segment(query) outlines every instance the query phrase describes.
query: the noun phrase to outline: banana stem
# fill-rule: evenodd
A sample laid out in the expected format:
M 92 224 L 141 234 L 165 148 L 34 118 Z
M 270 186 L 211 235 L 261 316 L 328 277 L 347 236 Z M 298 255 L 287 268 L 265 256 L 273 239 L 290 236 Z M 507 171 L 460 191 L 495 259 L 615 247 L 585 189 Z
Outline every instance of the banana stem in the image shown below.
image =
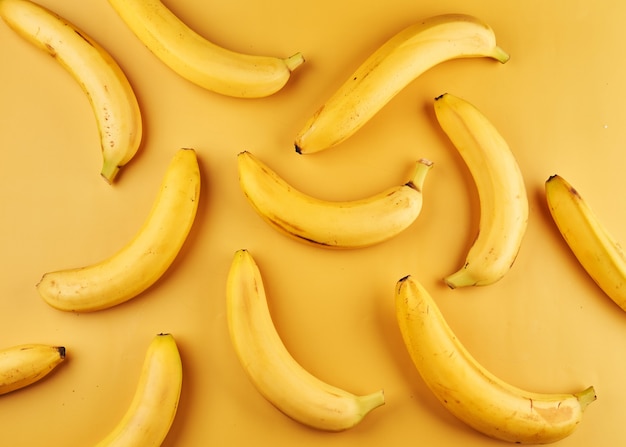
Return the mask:
M 359 406 L 361 410 L 361 414 L 364 416 L 374 409 L 381 406 L 385 404 L 385 398 L 383 390 L 380 390 L 371 394 L 358 397 Z
M 510 59 L 510 55 L 504 50 L 500 47 L 496 46 L 493 51 L 492 57 L 501 63 L 505 63 Z
M 427 175 L 433 165 L 433 162 L 427 159 L 422 158 L 417 162 L 416 167 L 411 179 L 407 183 L 407 185 L 420 192 L 422 192 L 424 182 Z
M 285 63 L 290 72 L 292 72 L 301 65 L 305 62 L 304 55 L 300 52 L 297 53 L 285 59 L 284 60 Z
M 594 387 L 591 386 L 586 389 L 580 392 L 575 394 L 580 404 L 582 410 L 584 411 L 587 406 L 591 403 L 595 401 L 597 398 Z

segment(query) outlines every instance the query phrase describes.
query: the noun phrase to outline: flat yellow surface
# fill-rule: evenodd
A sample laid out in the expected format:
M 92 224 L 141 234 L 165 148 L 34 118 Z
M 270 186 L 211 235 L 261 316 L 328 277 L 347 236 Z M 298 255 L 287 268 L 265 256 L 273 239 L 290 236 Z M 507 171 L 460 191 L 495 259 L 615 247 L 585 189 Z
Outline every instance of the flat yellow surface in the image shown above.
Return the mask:
M 622 64 L 626 2 L 606 0 L 501 2 L 496 0 L 419 2 L 413 0 L 288 2 L 283 0 L 256 2 L 185 0 L 165 3 L 196 31 L 220 45 L 243 52 L 286 56 L 302 50 L 307 60 L 284 90 L 267 99 L 243 100 L 219 96 L 188 83 L 163 65 L 131 34 L 106 1 L 42 0 L 43 4 L 78 25 L 108 49 L 124 69 L 137 92 L 145 123 L 144 146 L 111 187 L 99 175 L 101 160 L 97 130 L 89 103 L 76 82 L 51 58 L 29 45 L 0 21 L 0 140 L 2 159 L 0 182 L 0 338 L 2 346 L 36 342 L 65 345 L 69 358 L 48 379 L 0 398 L 0 446 L 92 446 L 118 422 L 131 400 L 147 346 L 156 332 L 174 333 L 184 362 L 184 384 L 178 414 L 164 446 L 237 446 L 250 444 L 281 446 L 503 446 L 467 427 L 445 411 L 424 385 L 410 361 L 395 322 L 392 297 L 396 281 L 409 273 L 417 276 L 431 292 L 464 345 L 494 374 L 520 387 L 540 391 L 573 392 L 594 384 L 599 398 L 587 410 L 578 431 L 558 444 L 567 447 L 626 445 L 623 405 L 626 398 L 626 314 L 606 297 L 579 266 L 554 226 L 546 207 L 542 185 L 549 175 L 558 173 L 576 186 L 617 239 L 626 242 L 623 169 L 626 164 L 626 65 Z M 402 28 L 427 16 L 458 11 L 479 16 L 494 28 L 499 44 L 512 55 L 507 65 L 487 60 L 458 60 L 435 67 L 407 87 L 355 136 L 329 151 L 300 157 L 293 149 L 293 139 L 306 120 L 373 50 Z M 230 345 L 225 316 L 225 279 L 234 251 L 249 248 L 262 271 L 277 329 L 294 357 L 319 378 L 358 394 L 384 390 L 387 402 L 353 429 L 336 435 L 312 430 L 293 422 L 264 400 L 247 379 Z M 204 181 L 198 216 L 187 243 L 166 276 L 144 294 L 118 307 L 91 314 L 64 313 L 50 308 L 36 293 L 35 284 L 46 271 L 89 264 L 112 254 L 135 234 L 147 215 L 168 162 L 179 147 L 193 147 L 198 151 Z M 253 152 L 300 190 L 325 199 L 357 199 L 404 181 L 415 159 L 423 156 L 435 162 L 426 182 L 423 212 L 413 226 L 392 241 L 362 250 L 334 251 L 308 246 L 277 233 L 257 216 L 239 190 L 235 155 L 244 149 Z M 497 284 L 480 288 L 449 290 L 440 279 L 459 268 L 476 233 L 480 210 L 473 182 L 463 162 L 438 127 L 432 108 L 433 98 L 447 91 L 472 102 L 488 116 L 508 141 L 524 174 L 530 202 L 529 228 L 512 271 Z

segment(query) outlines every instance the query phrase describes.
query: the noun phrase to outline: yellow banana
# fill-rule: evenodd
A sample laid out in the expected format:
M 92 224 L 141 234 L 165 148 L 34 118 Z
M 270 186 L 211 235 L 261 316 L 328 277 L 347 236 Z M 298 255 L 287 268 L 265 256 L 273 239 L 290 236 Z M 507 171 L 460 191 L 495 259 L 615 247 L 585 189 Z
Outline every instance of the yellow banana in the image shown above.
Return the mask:
M 95 446 L 100 447 L 157 447 L 161 445 L 167 435 L 176 415 L 182 387 L 183 373 L 182 363 L 174 337 L 170 334 L 158 334 L 153 339 L 147 350 L 135 394 L 125 414 L 114 429 Z
M 107 259 L 89 266 L 46 273 L 37 285 L 38 292 L 48 304 L 57 309 L 67 311 L 85 312 L 105 309 L 129 300 L 145 290 L 158 280 L 173 262 L 183 245 L 195 219 L 199 198 L 201 182 L 200 174 L 196 153 L 193 149 L 179 149 L 170 163 L 151 211 L 143 225 L 135 236 L 127 245 Z
M 410 275 L 399 280 L 396 286 L 395 296 L 397 319 L 405 344 L 415 366 L 426 384 L 445 408 L 462 421 L 485 435 L 505 441 L 527 444 L 540 444 L 554 442 L 567 437 L 579 426 L 585 408 L 597 398 L 593 386 L 572 394 L 560 393 L 551 394 L 531 392 L 517 388 L 495 376 L 478 363 L 456 337 L 442 315 L 435 302 L 423 286 Z
M 314 114 L 305 124 L 295 139 L 295 148 L 298 153 L 305 154 L 317 152 L 337 145 L 353 135 L 395 96 L 412 81 L 434 66 L 452 59 L 478 57 L 488 57 L 503 63 L 509 60 L 509 55 L 497 45 L 493 30 L 486 24 L 474 17 L 461 14 L 445 14 L 428 18 L 404 29 L 394 36 L 368 57 L 332 96 Z
M 24 344 L 0 350 L 0 395 L 5 394 L 32 384 L 40 380 L 49 373 L 65 359 L 66 352 L 65 347 L 40 344 Z
M 260 271 L 248 250 L 238 250 L 235 254 L 227 279 L 227 316 L 231 340 L 243 368 L 257 389 L 266 399 L 287 416 L 307 426 L 326 431 L 340 431 L 348 429 L 356 425 L 372 410 L 384 404 L 384 395 L 382 391 L 363 396 L 357 396 L 322 381 L 312 375 L 298 364 L 286 349 L 274 326 L 269 311 Z
M 25 0 L 0 0 L 0 16 L 15 32 L 34 45 L 50 54 L 74 77 L 89 99 L 98 127 L 103 160 L 101 175 L 109 183 L 113 182 L 121 167 L 127 164 L 134 156 L 140 147 L 142 136 L 142 121 L 140 109 L 132 87 L 119 65 L 107 51 L 83 31 L 55 13 L 35 3 Z
M 292 72 L 304 62 L 303 55 L 299 52 L 287 58 L 244 54 L 225 49 L 209 41 L 192 30 L 158 0 L 109 0 L 109 2 L 124 22 L 146 47 L 160 60 L 180 76 L 206 89 L 228 96 L 244 98 L 255 98 L 268 96 L 282 89 L 290 78 Z
M 467 254 L 465 263 L 461 269 L 445 278 L 447 285 L 452 288 L 476 285 L 488 285 L 501 279 L 510 269 L 515 260 L 527 228 L 528 214 L 528 201 L 523 177 L 515 158 L 507 143 L 495 127 L 476 107 L 464 100 L 449 94 L 443 94 L 435 100 L 435 112 L 440 125 L 464 160 L 475 182 L 480 202 L 480 218 L 478 234 Z
M 286 182 L 275 172 L 249 152 L 245 151 L 238 154 L 239 180 L 242 191 L 258 214 L 273 227 L 298 240 L 325 247 L 338 248 L 354 248 L 370 246 L 390 239 L 410 226 L 420 214 L 422 207 L 422 188 L 426 176 L 432 166 L 432 161 L 420 159 L 409 181 L 400 186 L 393 187 L 373 196 L 353 201 L 331 202 L 312 197 L 297 190 Z
M 600 221 L 595 213 L 580 195 L 576 189 L 560 176 L 552 175 L 545 183 L 546 199 L 553 219 L 566 242 L 581 265 L 606 295 L 626 311 L 626 258 L 619 244 Z

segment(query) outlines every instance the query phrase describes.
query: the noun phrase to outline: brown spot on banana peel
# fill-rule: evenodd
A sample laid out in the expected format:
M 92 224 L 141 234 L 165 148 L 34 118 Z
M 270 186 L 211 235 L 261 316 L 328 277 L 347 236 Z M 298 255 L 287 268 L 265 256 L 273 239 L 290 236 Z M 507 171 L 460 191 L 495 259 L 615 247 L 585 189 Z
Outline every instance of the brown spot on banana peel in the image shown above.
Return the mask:
M 93 46 L 93 45 L 92 41 L 81 32 L 78 30 L 74 30 L 76 34 L 82 38 L 85 42 L 91 46 Z
M 325 243 L 309 238 L 304 237 L 300 235 L 291 233 L 291 235 L 297 238 L 315 245 L 326 247 L 335 247 L 337 246 L 331 244 Z
M 52 57 L 56 59 L 57 53 L 55 48 L 51 44 L 46 42 L 44 45 L 46 50 Z
M 570 407 L 561 408 L 560 402 L 556 407 L 546 408 L 538 408 L 533 406 L 531 398 L 531 409 L 542 417 L 546 421 L 551 424 L 555 424 L 556 425 L 564 421 L 570 420 L 572 416 L 573 409 Z
M 399 284 L 403 283 L 409 279 L 410 275 L 407 275 L 403 277 L 398 280 L 398 284 Z
M 334 247 L 332 244 L 326 243 L 309 238 L 305 237 L 301 235 L 302 229 L 293 225 L 292 224 L 281 219 L 277 216 L 274 216 L 274 218 L 268 221 L 282 231 L 293 237 L 318 246 L 329 247 Z
M 576 197 L 577 199 L 581 199 L 581 197 L 577 190 L 573 187 L 571 185 L 569 188 L 570 193 Z

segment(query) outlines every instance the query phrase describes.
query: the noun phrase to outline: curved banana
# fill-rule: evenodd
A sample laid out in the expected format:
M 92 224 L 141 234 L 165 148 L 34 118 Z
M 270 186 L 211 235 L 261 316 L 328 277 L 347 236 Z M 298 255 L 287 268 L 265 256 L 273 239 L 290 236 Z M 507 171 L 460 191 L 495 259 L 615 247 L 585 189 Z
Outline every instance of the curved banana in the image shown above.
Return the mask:
M 480 218 L 478 234 L 467 254 L 464 267 L 444 279 L 448 286 L 452 288 L 476 285 L 488 285 L 501 279 L 510 269 L 517 255 L 527 227 L 528 215 L 528 201 L 523 177 L 515 158 L 507 143 L 490 121 L 473 105 L 462 99 L 449 94 L 444 94 L 435 99 L 435 112 L 440 125 L 464 160 L 475 182 L 480 202 Z
M 0 395 L 5 394 L 32 384 L 40 380 L 49 373 L 65 359 L 66 352 L 65 347 L 40 344 L 24 344 L 0 350 Z
M 140 147 L 142 136 L 142 119 L 140 109 L 132 87 L 121 68 L 107 51 L 84 32 L 60 16 L 44 7 L 27 0 L 0 0 L 0 17 L 16 32 L 25 39 L 50 54 L 74 77 L 89 99 L 98 127 L 103 160 L 101 175 L 109 183 L 113 182 L 121 167 L 127 164 L 134 156 Z
M 594 388 L 590 387 L 574 394 L 546 394 L 526 391 L 513 386 L 496 377 L 477 362 L 457 338 L 445 320 L 433 299 L 421 284 L 410 275 L 399 280 L 396 286 L 395 297 L 397 319 L 405 344 L 415 366 L 426 384 L 444 406 L 459 419 L 480 432 L 491 437 L 515 443 L 536 444 L 555 442 L 568 436 L 577 428 L 586 407 L 596 399 Z
M 581 265 L 601 289 L 609 297 L 624 310 L 626 310 L 626 258 L 619 244 L 600 221 L 595 213 L 579 194 L 577 190 L 563 178 L 557 175 L 553 175 L 545 182 L 545 190 L 547 202 L 553 219 L 566 242 Z
M 320 246 L 334 248 L 354 248 L 370 246 L 390 239 L 410 226 L 420 214 L 422 207 L 422 188 L 426 176 L 432 166 L 432 161 L 420 159 L 409 181 L 402 185 L 391 188 L 373 196 L 353 201 L 331 202 L 309 196 L 297 190 L 287 183 L 275 172 L 249 152 L 245 151 L 238 154 L 239 180 L 242 191 L 258 214 L 275 228 L 299 240 Z
M 135 394 L 127 411 L 118 424 L 106 437 L 96 444 L 97 447 L 159 447 L 166 437 L 175 418 L 182 387 L 183 374 L 181 358 L 174 337 L 170 334 L 158 334 L 153 339 L 147 350 Z
M 37 285 L 37 289 L 41 296 L 49 305 L 60 310 L 68 311 L 85 312 L 105 309 L 129 300 L 145 290 L 157 281 L 173 262 L 183 245 L 195 219 L 200 192 L 201 180 L 196 154 L 193 149 L 180 149 L 170 163 L 163 179 L 155 202 L 149 215 L 141 228 L 132 240 L 120 250 L 107 259 L 89 266 L 46 273 Z
M 248 250 L 238 250 L 235 254 L 227 279 L 227 316 L 231 340 L 243 368 L 257 389 L 266 399 L 287 416 L 307 426 L 326 431 L 340 431 L 348 429 L 356 425 L 372 410 L 384 404 L 384 395 L 382 391 L 363 396 L 357 396 L 322 381 L 312 375 L 298 364 L 286 349 L 273 324 L 269 311 L 260 271 Z
M 146 47 L 159 59 L 179 75 L 197 85 L 209 90 L 228 96 L 244 98 L 257 98 L 271 95 L 282 89 L 290 78 L 292 72 L 304 62 L 303 55 L 299 52 L 285 59 L 276 57 L 243 54 L 225 49 L 207 40 L 192 30 L 158 0 L 109 0 L 109 2 L 124 22 Z
M 411 82 L 432 67 L 451 59 L 478 57 L 489 57 L 504 63 L 508 61 L 509 55 L 497 46 L 493 30 L 486 24 L 474 17 L 461 14 L 445 14 L 428 18 L 401 31 L 389 40 L 367 58 L 362 64 L 306 123 L 295 139 L 295 148 L 298 153 L 307 154 L 317 152 L 338 145 L 356 132 L 365 124 L 397 94 Z

